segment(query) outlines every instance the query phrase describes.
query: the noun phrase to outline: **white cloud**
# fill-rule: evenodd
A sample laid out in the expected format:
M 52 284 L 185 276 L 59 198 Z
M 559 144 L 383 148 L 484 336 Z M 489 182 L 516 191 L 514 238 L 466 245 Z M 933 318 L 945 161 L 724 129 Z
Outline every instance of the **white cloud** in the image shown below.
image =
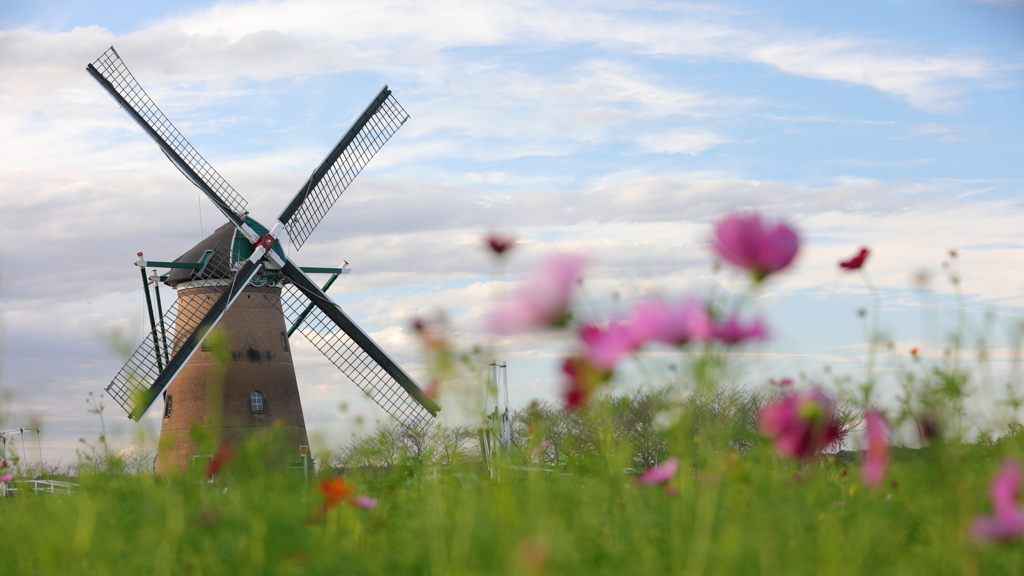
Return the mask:
M 648 134 L 640 137 L 639 142 L 645 150 L 657 153 L 675 153 L 695 156 L 704 151 L 728 141 L 715 134 L 707 133 L 676 133 L 665 134 Z
M 917 135 L 920 134 L 939 134 L 948 133 L 951 127 L 934 123 L 929 123 L 929 124 L 918 127 L 914 129 L 913 134 Z

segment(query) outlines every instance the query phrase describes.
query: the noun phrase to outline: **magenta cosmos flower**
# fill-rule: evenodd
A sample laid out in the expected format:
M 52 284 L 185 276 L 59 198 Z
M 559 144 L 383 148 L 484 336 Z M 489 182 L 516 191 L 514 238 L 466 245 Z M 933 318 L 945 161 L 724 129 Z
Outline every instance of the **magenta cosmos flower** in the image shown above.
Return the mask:
M 876 486 L 881 483 L 887 470 L 889 454 L 889 427 L 883 414 L 874 409 L 868 409 L 865 414 L 866 430 L 866 442 L 867 446 L 862 471 L 864 482 L 869 486 Z
M 839 438 L 840 429 L 836 418 L 835 401 L 818 386 L 798 393 L 787 392 L 760 410 L 758 415 L 759 425 L 763 433 L 774 440 L 776 450 L 780 455 L 807 459 L 816 455 L 827 446 Z
M 587 359 L 595 366 L 607 370 L 613 370 L 620 360 L 650 342 L 660 342 L 672 345 L 683 345 L 694 340 L 707 340 L 712 336 L 713 326 L 705 307 L 697 300 L 687 299 L 676 303 L 667 303 L 657 300 L 651 300 L 641 303 L 623 320 L 612 324 L 605 328 L 587 324 L 581 327 L 579 335 L 585 347 Z
M 579 280 L 581 271 L 584 265 L 584 258 L 575 255 L 561 254 L 550 258 L 531 274 L 524 284 L 518 287 L 509 299 L 491 315 L 488 321 L 488 328 L 492 333 L 506 334 L 522 330 L 546 326 L 561 326 L 568 320 L 572 293 L 573 289 Z
M 990 540 L 999 541 L 1012 539 L 1024 533 L 1024 512 L 1019 508 L 1018 499 L 1021 481 L 1021 465 L 1013 459 L 1007 459 L 990 485 L 989 495 L 993 505 L 994 512 L 993 516 L 977 516 L 972 523 L 972 533 L 978 540 Z
M 750 340 L 763 340 L 767 338 L 767 331 L 760 319 L 755 319 L 747 323 L 740 320 L 738 316 L 735 315 L 724 319 L 714 325 L 712 331 L 712 336 L 716 339 L 725 344 L 738 344 Z
M 713 246 L 720 257 L 732 264 L 747 269 L 758 283 L 768 275 L 786 268 L 792 262 L 799 248 L 799 240 L 795 231 L 789 226 L 783 223 L 771 223 L 763 222 L 757 213 L 746 215 L 728 215 L 717 224 L 714 231 Z
M 847 260 L 840 261 L 839 266 L 844 269 L 850 271 L 860 269 L 864 264 L 870 253 L 869 249 L 863 246 L 856 255 Z
M 670 457 L 664 462 L 651 467 L 635 479 L 635 482 L 647 485 L 654 485 L 667 483 L 676 475 L 679 465 L 678 459 L 674 457 Z

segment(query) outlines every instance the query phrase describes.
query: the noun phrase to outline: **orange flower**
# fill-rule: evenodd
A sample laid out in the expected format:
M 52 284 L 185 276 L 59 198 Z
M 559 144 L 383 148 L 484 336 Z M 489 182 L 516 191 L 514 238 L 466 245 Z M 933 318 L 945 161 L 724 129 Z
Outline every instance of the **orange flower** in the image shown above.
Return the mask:
M 918 353 L 918 347 L 915 347 L 910 350 L 910 354 L 915 357 Z
M 355 491 L 353 487 L 342 478 L 338 477 L 322 480 L 319 484 L 319 489 L 324 498 L 324 511 L 333 507 L 339 503 L 348 499 L 353 496 Z

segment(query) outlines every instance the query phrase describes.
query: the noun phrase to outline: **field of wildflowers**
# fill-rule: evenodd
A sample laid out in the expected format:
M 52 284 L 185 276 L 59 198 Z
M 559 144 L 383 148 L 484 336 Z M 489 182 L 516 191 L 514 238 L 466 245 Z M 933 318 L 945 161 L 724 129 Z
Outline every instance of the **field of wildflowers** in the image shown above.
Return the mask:
M 0 501 L 0 550 L 6 570 L 26 574 L 95 574 L 132 572 L 168 574 L 1024 574 L 1024 512 L 1019 501 L 1024 453 L 1024 428 L 1015 422 L 990 422 L 987 429 L 968 430 L 962 418 L 972 372 L 951 358 L 905 376 L 898 408 L 879 406 L 872 372 L 843 391 L 779 378 L 760 390 L 735 390 L 721 383 L 726 355 L 771 335 L 770 326 L 746 307 L 749 299 L 710 301 L 697 296 L 642 301 L 620 318 L 600 323 L 578 318 L 573 299 L 585 262 L 574 254 L 552 256 L 491 314 L 488 327 L 495 335 L 532 330 L 564 330 L 576 344 L 562 364 L 562 405 L 536 403 L 515 413 L 510 451 L 487 465 L 479 460 L 473 427 L 412 431 L 380 428 L 375 440 L 353 443 L 344 454 L 320 456 L 320 478 L 306 480 L 274 459 L 276 435 L 253 437 L 241 450 L 218 450 L 208 466 L 166 476 L 127 472 L 108 457 L 103 466 L 81 467 L 74 495 L 20 493 Z M 793 261 L 801 245 L 792 227 L 751 213 L 723 217 L 713 230 L 713 249 L 721 260 L 744 271 L 754 292 Z M 611 383 L 622 361 L 651 346 L 677 347 L 691 351 L 688 374 L 670 389 L 617 395 Z M 435 324 L 416 321 L 435 377 L 428 390 L 438 394 L 456 369 L 455 355 Z M 870 251 L 866 248 L 837 265 L 854 273 L 868 265 Z M 509 238 L 493 237 L 489 246 L 500 257 L 513 246 Z

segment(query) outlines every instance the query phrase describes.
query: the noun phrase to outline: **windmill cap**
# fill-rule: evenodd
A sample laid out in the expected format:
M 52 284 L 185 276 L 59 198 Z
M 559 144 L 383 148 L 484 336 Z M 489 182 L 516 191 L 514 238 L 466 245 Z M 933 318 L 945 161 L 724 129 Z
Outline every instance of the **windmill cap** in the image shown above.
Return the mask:
M 171 270 L 164 284 L 174 287 L 183 282 L 200 279 L 230 278 L 230 256 L 236 228 L 232 223 L 226 222 L 211 234 L 180 256 L 173 262 L 186 263 L 199 263 L 206 251 L 213 249 L 213 253 L 202 275 L 193 275 L 197 270 L 176 268 Z

